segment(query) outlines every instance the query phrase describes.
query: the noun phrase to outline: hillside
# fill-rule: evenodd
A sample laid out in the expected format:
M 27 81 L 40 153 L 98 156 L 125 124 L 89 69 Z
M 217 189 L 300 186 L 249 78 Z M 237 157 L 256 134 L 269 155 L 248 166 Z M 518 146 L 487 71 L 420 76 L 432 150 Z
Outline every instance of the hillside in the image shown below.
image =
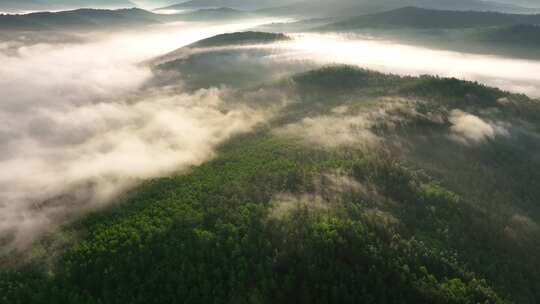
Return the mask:
M 161 16 L 139 9 L 132 9 L 107 10 L 95 9 L 81 9 L 69 11 L 53 12 L 44 12 L 21 15 L 0 15 L 0 29 L 4 31 L 15 30 L 41 31 L 46 30 L 66 30 L 89 29 L 101 29 L 120 26 L 126 27 L 146 25 L 163 22 L 165 19 Z
M 242 0 L 195 0 L 193 1 L 188 1 L 164 7 L 159 9 L 176 9 L 197 8 L 208 8 L 231 7 L 237 7 L 242 4 Z
M 340 22 L 329 25 L 321 28 L 323 30 L 350 30 L 366 28 L 407 28 L 430 29 L 448 29 L 499 26 L 503 26 L 521 24 L 540 24 L 540 15 L 502 14 L 504 13 L 488 12 L 458 11 L 434 10 L 412 7 L 406 7 L 399 9 L 375 14 L 356 17 Z
M 215 21 L 219 21 L 235 19 L 248 18 L 252 16 L 250 14 L 242 11 L 231 8 L 225 7 L 216 8 L 202 9 L 195 11 L 183 14 L 177 15 L 179 20 L 188 21 L 200 21 L 202 22 L 207 21 L 211 22 Z
M 371 36 L 407 44 L 424 46 L 435 49 L 450 50 L 469 53 L 489 54 L 514 58 L 535 59 L 540 59 L 538 52 L 538 25 L 540 21 L 540 15 L 507 14 L 490 12 L 468 12 L 432 10 L 410 7 L 386 12 L 355 17 L 335 22 L 321 21 L 321 25 L 310 25 L 315 22 L 303 21 L 297 25 L 290 24 L 279 27 L 265 27 L 266 31 L 278 28 L 284 31 L 291 30 L 296 26 L 312 32 L 345 32 Z
M 83 8 L 131 8 L 136 6 L 134 3 L 128 0 L 106 0 L 108 1 L 100 0 L 27 0 L 23 1 L 17 0 L 0 0 L 0 11 L 5 12 L 33 11 L 52 10 L 59 10 Z
M 489 1 L 463 0 L 455 1 L 433 0 L 383 0 L 379 1 L 359 0 L 342 0 L 330 2 L 319 0 L 313 1 L 301 1 L 291 4 L 283 6 L 276 6 L 260 10 L 259 13 L 269 15 L 288 15 L 320 18 L 335 17 L 350 17 L 381 12 L 398 9 L 404 7 L 416 7 L 439 10 L 472 11 L 489 11 L 515 13 L 530 13 L 535 10 L 514 5 L 505 4 Z
M 57 30 L 69 31 L 74 30 L 98 30 L 105 29 L 110 30 L 118 27 L 129 28 L 136 26 L 141 26 L 178 21 L 184 21 L 219 22 L 233 19 L 250 18 L 251 14 L 229 8 L 204 9 L 182 14 L 173 14 L 169 15 L 157 14 L 137 8 L 130 9 L 107 10 L 103 9 L 81 9 L 69 11 L 53 12 L 43 12 L 20 15 L 0 15 L 0 31 L 34 31 Z
M 279 41 L 285 41 L 291 39 L 283 34 L 279 33 L 275 33 L 257 32 L 249 31 L 247 32 L 240 32 L 225 34 L 218 35 L 207 39 L 201 40 L 195 43 L 188 46 L 192 48 L 205 47 L 212 47 L 232 45 L 254 44 L 271 43 Z
M 191 1 L 188 1 L 160 8 L 157 10 L 180 10 L 189 9 L 212 8 L 227 7 L 241 9 L 251 9 L 269 7 L 277 6 L 282 5 L 288 2 L 287 0 L 261 0 L 257 1 L 245 0 L 195 0 Z
M 540 25 L 522 24 L 488 29 L 480 32 L 477 38 L 477 40 L 485 43 L 510 45 L 532 47 L 540 47 Z
M 540 172 L 539 101 L 471 82 L 435 77 L 399 77 L 346 66 L 333 66 L 311 69 L 289 65 L 289 75 L 282 76 L 279 65 L 265 63 L 265 50 L 210 50 L 199 52 L 153 67 L 157 75 L 180 75 L 170 80 L 196 89 L 228 85 L 220 97 L 226 102 L 222 111 L 233 105 L 253 108 L 275 114 L 248 134 L 236 136 L 220 147 L 213 160 L 169 177 L 149 180 L 122 196 L 111 208 L 99 211 L 62 228 L 23 252 L 13 252 L 0 274 L 1 303 L 97 303 L 171 303 L 183 298 L 187 303 L 358 303 L 535 303 L 539 301 L 540 263 L 540 209 L 538 205 Z M 244 41 L 249 38 L 283 38 L 260 33 L 234 34 L 215 37 L 200 43 L 212 46 L 223 41 Z
M 246 32 L 239 32 L 222 34 L 198 41 L 192 44 L 173 51 L 154 59 L 149 62 L 150 65 L 166 65 L 176 70 L 182 70 L 187 73 L 192 70 L 197 71 L 208 69 L 215 70 L 212 76 L 208 75 L 201 77 L 201 81 L 206 82 L 210 79 L 226 79 L 237 80 L 243 77 L 236 75 L 233 77 L 227 77 L 216 71 L 219 70 L 225 70 L 229 73 L 238 70 L 238 66 L 243 64 L 235 60 L 238 55 L 242 55 L 236 50 L 234 50 L 235 47 L 253 45 L 255 44 L 260 45 L 290 40 L 290 37 L 281 33 L 273 33 L 248 31 Z M 216 55 L 211 51 L 207 63 L 205 59 L 197 60 L 184 61 L 185 57 L 189 56 L 193 53 L 202 52 L 203 57 L 207 52 L 206 48 L 212 49 L 216 47 L 224 48 L 223 52 L 228 52 L 228 48 L 233 49 L 229 57 L 221 61 L 218 67 L 214 66 Z M 251 66 L 252 71 L 244 66 L 239 70 L 249 73 L 248 78 L 256 79 L 260 78 L 259 73 L 264 74 L 257 66 Z M 186 66 L 185 63 L 194 64 L 194 66 Z M 249 63 L 249 60 L 245 60 L 244 64 Z

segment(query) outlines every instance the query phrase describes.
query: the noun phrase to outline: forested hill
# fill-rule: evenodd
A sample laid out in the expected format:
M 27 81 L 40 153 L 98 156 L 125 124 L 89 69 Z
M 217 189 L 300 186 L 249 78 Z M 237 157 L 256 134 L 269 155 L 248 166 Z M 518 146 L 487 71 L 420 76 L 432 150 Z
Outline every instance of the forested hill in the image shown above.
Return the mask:
M 0 15 L 0 31 L 12 31 L 16 30 L 27 31 L 60 30 L 58 31 L 79 30 L 98 30 L 102 29 L 111 30 L 119 27 L 130 28 L 147 25 L 178 21 L 195 21 L 218 22 L 225 20 L 245 18 L 249 18 L 250 14 L 229 8 L 204 9 L 182 14 L 175 14 L 169 15 L 152 13 L 148 11 L 136 8 L 129 9 L 108 10 L 104 9 L 80 9 L 68 11 L 54 12 L 43 12 L 19 15 Z
M 207 8 L 230 7 L 236 7 L 241 6 L 243 1 L 239 0 L 197 0 L 193 1 L 187 1 L 180 3 L 175 4 L 158 9 L 159 10 L 185 9 L 190 8 Z
M 287 0 L 259 0 L 255 1 L 251 0 L 194 0 L 190 1 L 186 1 L 161 8 L 157 10 L 178 10 L 191 9 L 210 8 L 229 7 L 237 9 L 249 9 L 280 6 L 290 2 Z
M 540 25 L 534 25 L 520 24 L 505 27 L 493 28 L 480 31 L 477 37 L 479 41 L 501 45 L 501 44 L 525 47 L 540 47 Z
M 215 159 L 183 174 L 149 181 L 129 193 L 115 206 L 87 217 L 36 244 L 17 268 L 8 263 L 0 273 L 0 303 L 173 303 L 181 299 L 186 303 L 536 303 L 540 300 L 540 233 L 537 223 L 540 213 L 537 202 L 540 160 L 533 156 L 540 152 L 536 126 L 540 120 L 539 101 L 469 82 L 426 76 L 418 78 L 387 75 L 346 66 L 331 66 L 302 73 L 232 94 L 227 100 L 264 107 L 282 93 L 294 102 L 282 109 L 274 119 L 250 133 L 234 138 L 220 148 Z M 215 52 L 216 60 L 230 65 L 219 56 L 231 57 L 230 53 Z M 181 61 L 198 60 L 196 54 Z M 54 259 L 49 258 L 53 249 L 58 250 Z
M 134 3 L 128 0 L 0 0 L 0 11 L 18 12 L 19 11 L 31 11 L 54 10 L 60 10 L 82 8 L 90 7 L 99 8 L 129 8 L 137 6 Z
M 513 25 L 520 24 L 540 24 L 540 15 L 508 14 L 493 12 L 460 11 L 433 10 L 414 7 L 407 7 L 399 9 L 375 14 L 354 17 L 344 21 L 325 26 L 320 29 L 329 30 L 349 30 L 367 28 L 442 28 L 449 29 Z
M 0 15 L 0 30 L 30 30 L 34 31 L 47 30 L 93 29 L 108 28 L 119 26 L 132 26 L 153 24 L 161 22 L 165 19 L 161 16 L 141 9 L 132 8 L 132 9 L 107 10 L 101 9 L 81 9 L 68 11 L 54 12 L 44 12 L 19 15 Z
M 323 18 L 328 17 L 350 17 L 393 10 L 405 7 L 417 7 L 434 10 L 471 11 L 488 11 L 514 13 L 529 13 L 536 10 L 515 5 L 501 3 L 494 1 L 462 0 L 447 1 L 435 0 L 380 0 L 376 1 L 366 0 L 338 0 L 334 1 L 314 0 L 300 1 L 288 5 L 282 6 L 275 5 L 268 8 L 260 10 L 260 13 L 274 15 L 286 15 L 303 16 Z
M 251 16 L 249 13 L 231 8 L 227 7 L 220 7 L 218 8 L 214 8 L 202 9 L 195 11 L 187 13 L 177 15 L 177 19 L 184 21 L 211 22 L 222 20 L 235 20 L 243 18 L 248 18 Z
M 274 42 L 290 40 L 289 37 L 281 33 L 273 33 L 259 32 L 249 31 L 247 32 L 239 32 L 219 35 L 205 39 L 199 41 L 188 46 L 192 48 L 203 47 L 213 47 L 231 45 L 256 44 L 261 43 L 270 43 Z

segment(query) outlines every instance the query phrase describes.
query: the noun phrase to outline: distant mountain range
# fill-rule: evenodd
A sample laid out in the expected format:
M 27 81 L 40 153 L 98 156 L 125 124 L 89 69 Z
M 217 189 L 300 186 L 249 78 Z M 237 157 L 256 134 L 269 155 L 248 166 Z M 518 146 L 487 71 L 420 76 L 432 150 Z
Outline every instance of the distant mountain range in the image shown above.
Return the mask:
M 286 0 L 261 0 L 257 1 L 249 0 L 192 0 L 168 6 L 158 9 L 159 10 L 180 10 L 185 9 L 208 8 L 212 8 L 227 7 L 241 9 L 252 9 L 273 7 L 280 6 L 284 5 L 290 2 Z
M 250 14 L 246 12 L 226 7 L 222 7 L 218 8 L 201 9 L 187 13 L 177 15 L 178 19 L 189 21 L 211 21 L 233 19 L 246 18 L 250 16 Z
M 538 50 L 540 46 L 540 14 L 510 14 L 491 12 L 457 11 L 434 10 L 411 7 L 399 9 L 381 13 L 359 16 L 330 23 L 328 19 L 322 19 L 320 23 L 327 23 L 306 29 L 311 24 L 317 24 L 306 20 L 294 26 L 313 31 L 350 32 L 418 45 L 423 45 L 434 48 L 473 53 L 489 54 L 539 60 L 540 56 Z
M 491 29 L 486 30 L 483 34 L 479 39 L 485 42 L 489 42 L 504 43 L 510 45 L 527 46 L 536 47 L 536 48 L 540 47 L 540 25 L 535 25 L 519 24 L 506 27 Z
M 521 13 L 530 13 L 531 9 L 514 5 L 488 1 L 470 0 L 457 0 L 453 1 L 437 0 L 382 0 L 378 1 L 362 0 L 344 0 L 332 1 L 312 0 L 308 1 L 298 2 L 291 5 L 264 9 L 258 11 L 259 13 L 269 15 L 288 15 L 297 16 L 320 17 L 355 16 L 366 14 L 381 12 L 400 8 L 410 6 L 432 9 L 455 10 L 466 11 L 470 10 L 477 11 L 491 11 Z
M 205 39 L 199 41 L 188 46 L 188 47 L 193 48 L 215 47 L 231 45 L 259 44 L 290 40 L 289 37 L 281 33 L 273 33 L 259 32 L 249 31 L 247 32 L 238 32 L 234 33 L 222 34 Z
M 129 8 L 137 6 L 129 0 L 0 0 L 0 11 L 9 12 L 39 11 L 44 10 L 59 10 L 81 8 Z
M 355 17 L 339 22 L 322 27 L 322 29 L 329 30 L 351 30 L 365 28 L 464 28 L 494 26 L 502 26 L 520 24 L 540 24 L 540 14 L 533 15 L 519 14 L 509 14 L 493 12 L 461 11 L 437 10 L 428 9 L 413 7 L 406 7 L 386 12 Z
M 132 9 L 106 10 L 99 9 L 80 9 L 71 11 L 53 12 L 43 12 L 20 15 L 4 15 L 0 16 L 0 28 L 3 30 L 23 30 L 27 31 L 40 30 L 87 29 L 95 29 L 118 26 L 127 26 L 144 25 L 162 22 L 163 20 L 162 16 L 143 10 L 134 8 Z
M 0 15 L 0 30 L 7 31 L 11 30 L 30 31 L 55 30 L 88 30 L 111 29 L 119 27 L 129 27 L 177 21 L 220 21 L 233 19 L 246 18 L 251 17 L 247 13 L 228 8 L 210 9 L 199 10 L 184 14 L 163 15 L 136 8 L 129 9 L 108 10 L 102 9 L 82 9 L 58 12 L 43 12 L 20 15 Z

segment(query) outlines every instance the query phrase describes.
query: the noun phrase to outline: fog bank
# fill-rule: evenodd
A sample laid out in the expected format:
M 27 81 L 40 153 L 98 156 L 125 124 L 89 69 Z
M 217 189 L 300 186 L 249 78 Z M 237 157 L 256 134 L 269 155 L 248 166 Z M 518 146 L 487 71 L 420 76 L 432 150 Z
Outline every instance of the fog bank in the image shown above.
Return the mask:
M 21 248 L 42 234 L 55 228 L 83 212 L 101 207 L 118 194 L 142 179 L 167 175 L 179 170 L 202 163 L 212 157 L 215 147 L 235 134 L 248 131 L 267 116 L 261 111 L 241 105 L 231 106 L 223 102 L 221 89 L 211 88 L 191 93 L 183 92 L 181 82 L 167 88 L 148 88 L 147 83 L 153 76 L 152 71 L 141 62 L 198 40 L 226 31 L 236 31 L 256 25 L 257 21 L 219 26 L 205 26 L 182 23 L 156 26 L 137 33 L 126 32 L 107 35 L 91 34 L 85 37 L 86 43 L 35 44 L 0 53 L 0 90 L 2 97 L 0 104 L 0 169 L 0 249 Z
M 514 92 L 524 93 L 534 97 L 540 97 L 540 65 L 540 61 L 505 58 L 489 55 L 468 54 L 450 51 L 433 50 L 428 48 L 406 45 L 388 41 L 374 39 L 369 37 L 354 35 L 320 34 L 295 34 L 292 42 L 278 45 L 285 51 L 275 56 L 284 60 L 304 60 L 309 59 L 324 64 L 338 63 L 355 65 L 388 73 L 407 75 L 416 75 L 429 74 L 478 81 L 485 84 Z

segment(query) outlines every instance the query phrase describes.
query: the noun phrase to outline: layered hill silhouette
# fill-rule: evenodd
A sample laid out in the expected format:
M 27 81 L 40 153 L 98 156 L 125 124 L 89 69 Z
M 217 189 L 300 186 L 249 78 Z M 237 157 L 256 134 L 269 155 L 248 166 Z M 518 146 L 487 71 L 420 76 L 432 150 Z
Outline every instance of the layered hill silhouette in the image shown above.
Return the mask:
M 83 29 L 87 30 L 100 29 L 111 29 L 117 27 L 126 27 L 124 28 L 177 21 L 205 21 L 214 22 L 234 19 L 249 18 L 249 14 L 229 8 L 207 9 L 203 9 L 183 14 L 163 15 L 136 8 L 129 9 L 108 10 L 102 9 L 81 9 L 68 11 L 54 12 L 42 12 L 19 15 L 0 15 L 0 30 L 6 31 L 15 30 L 35 31 L 52 30 L 76 30 Z

